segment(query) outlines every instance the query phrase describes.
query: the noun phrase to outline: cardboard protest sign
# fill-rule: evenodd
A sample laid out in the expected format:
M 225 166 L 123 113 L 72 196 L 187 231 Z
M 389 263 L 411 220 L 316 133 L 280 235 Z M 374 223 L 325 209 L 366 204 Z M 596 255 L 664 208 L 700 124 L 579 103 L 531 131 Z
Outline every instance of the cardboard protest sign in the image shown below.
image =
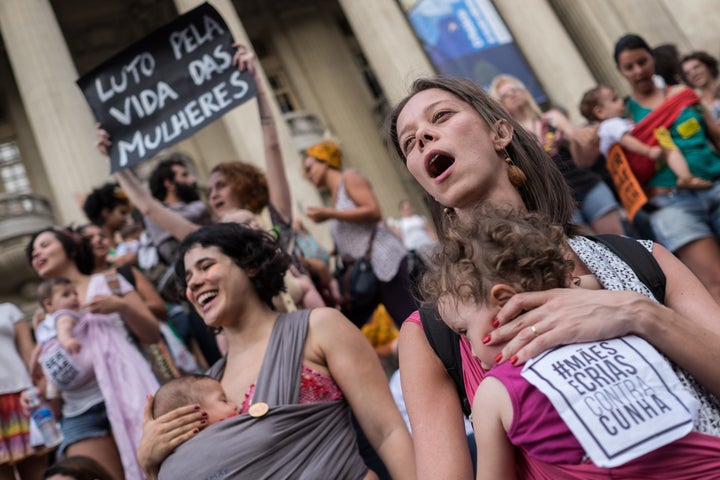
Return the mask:
M 614 183 L 619 197 L 623 206 L 626 210 L 631 221 L 637 212 L 646 204 L 648 200 L 646 194 L 634 175 L 622 148 L 619 144 L 615 144 L 609 151 L 606 161 L 606 167 Z
M 235 107 L 254 97 L 257 91 L 250 73 L 238 71 L 231 63 L 234 52 L 231 32 L 217 11 L 210 4 L 204 3 L 114 56 L 77 81 L 96 118 L 111 135 L 112 145 L 110 150 L 111 172 L 129 167 L 186 138 Z
M 570 345 L 548 351 L 528 361 L 522 370 L 522 376 L 546 395 L 593 462 L 600 467 L 616 467 L 684 436 L 691 431 L 698 406 L 697 400 L 682 385 L 669 364 L 650 344 L 635 335 L 603 341 Z

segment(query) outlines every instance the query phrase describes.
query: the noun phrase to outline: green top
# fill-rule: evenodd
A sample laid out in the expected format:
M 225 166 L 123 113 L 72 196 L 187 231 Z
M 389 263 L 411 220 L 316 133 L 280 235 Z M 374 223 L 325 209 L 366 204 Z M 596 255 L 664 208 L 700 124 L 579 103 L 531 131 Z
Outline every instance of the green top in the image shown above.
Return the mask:
M 694 105 L 683 109 L 678 117 L 669 129 L 672 140 L 684 156 L 692 173 L 697 176 L 709 180 L 713 180 L 720 176 L 720 157 L 713 152 L 711 145 L 706 135 L 706 129 L 700 105 Z M 669 167 L 665 166 L 656 173 L 648 183 L 652 186 L 663 187 L 672 187 L 677 184 L 677 176 L 671 171 Z M 643 107 L 631 98 L 628 98 L 627 107 L 630 116 L 635 123 L 639 122 L 653 110 Z

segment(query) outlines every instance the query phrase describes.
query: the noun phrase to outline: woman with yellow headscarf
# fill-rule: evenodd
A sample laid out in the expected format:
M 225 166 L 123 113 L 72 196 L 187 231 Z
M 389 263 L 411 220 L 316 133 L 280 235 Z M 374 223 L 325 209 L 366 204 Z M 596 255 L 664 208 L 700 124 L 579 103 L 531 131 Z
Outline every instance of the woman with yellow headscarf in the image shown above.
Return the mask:
M 328 188 L 332 197 L 332 207 L 318 206 L 308 207 L 305 212 L 310 219 L 318 223 L 329 220 L 336 251 L 345 264 L 359 262 L 365 257 L 369 259 L 378 282 L 377 293 L 360 303 L 349 298 L 348 292 L 353 290 L 353 285 L 349 284 L 351 275 L 339 280 L 346 299 L 342 306 L 343 313 L 360 327 L 368 321 L 378 304 L 383 304 L 398 327 L 416 308 L 410 289 L 407 252 L 398 238 L 383 226 L 379 204 L 368 179 L 354 169 L 342 170 L 342 152 L 334 142 L 324 141 L 307 148 L 304 163 L 306 177 L 318 189 Z

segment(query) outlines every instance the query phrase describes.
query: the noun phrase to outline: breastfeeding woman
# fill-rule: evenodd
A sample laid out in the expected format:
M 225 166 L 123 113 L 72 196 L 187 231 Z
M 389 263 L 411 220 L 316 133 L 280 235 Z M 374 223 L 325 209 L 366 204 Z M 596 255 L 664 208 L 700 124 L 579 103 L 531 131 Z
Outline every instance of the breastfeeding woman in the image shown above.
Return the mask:
M 335 309 L 323 308 L 280 314 L 271 308 L 272 299 L 283 287 L 283 276 L 290 263 L 290 258 L 267 233 L 233 223 L 221 223 L 206 227 L 188 236 L 180 246 L 176 272 L 185 287 L 186 295 L 208 326 L 222 329 L 227 339 L 229 353 L 208 372 L 220 381 L 229 399 L 241 406 L 239 414 L 202 430 L 207 421 L 199 406 L 191 404 L 152 420 L 149 401 L 146 411 L 145 431 L 138 455 L 150 478 L 180 478 L 190 470 L 196 478 L 377 478 L 364 464 L 360 457 L 350 416 L 351 411 L 395 479 L 414 479 L 412 442 L 392 398 L 377 356 L 361 332 Z
M 116 269 L 119 274 L 121 275 L 134 287 L 138 294 L 154 316 L 158 319 L 165 319 L 168 313 L 166 305 L 157 290 L 147 277 L 135 267 L 130 265 L 125 265 Z M 92 273 L 104 273 L 113 267 L 107 261 L 107 256 L 110 250 L 110 241 L 103 229 L 94 224 L 87 224 L 77 229 L 78 233 L 90 243 L 94 258 L 94 265 Z

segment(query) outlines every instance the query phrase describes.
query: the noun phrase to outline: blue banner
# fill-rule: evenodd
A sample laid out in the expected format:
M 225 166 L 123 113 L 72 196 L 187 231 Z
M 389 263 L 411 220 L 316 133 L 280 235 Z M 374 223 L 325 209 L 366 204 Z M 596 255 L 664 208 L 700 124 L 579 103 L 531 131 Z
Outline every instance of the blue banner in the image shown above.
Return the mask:
M 408 10 L 408 17 L 424 48 L 438 72 L 442 74 L 470 78 L 487 89 L 494 77 L 500 74 L 508 74 L 519 78 L 533 95 L 537 103 L 541 104 L 547 101 L 547 97 L 513 40 L 512 36 L 492 4 L 489 0 L 419 0 Z

